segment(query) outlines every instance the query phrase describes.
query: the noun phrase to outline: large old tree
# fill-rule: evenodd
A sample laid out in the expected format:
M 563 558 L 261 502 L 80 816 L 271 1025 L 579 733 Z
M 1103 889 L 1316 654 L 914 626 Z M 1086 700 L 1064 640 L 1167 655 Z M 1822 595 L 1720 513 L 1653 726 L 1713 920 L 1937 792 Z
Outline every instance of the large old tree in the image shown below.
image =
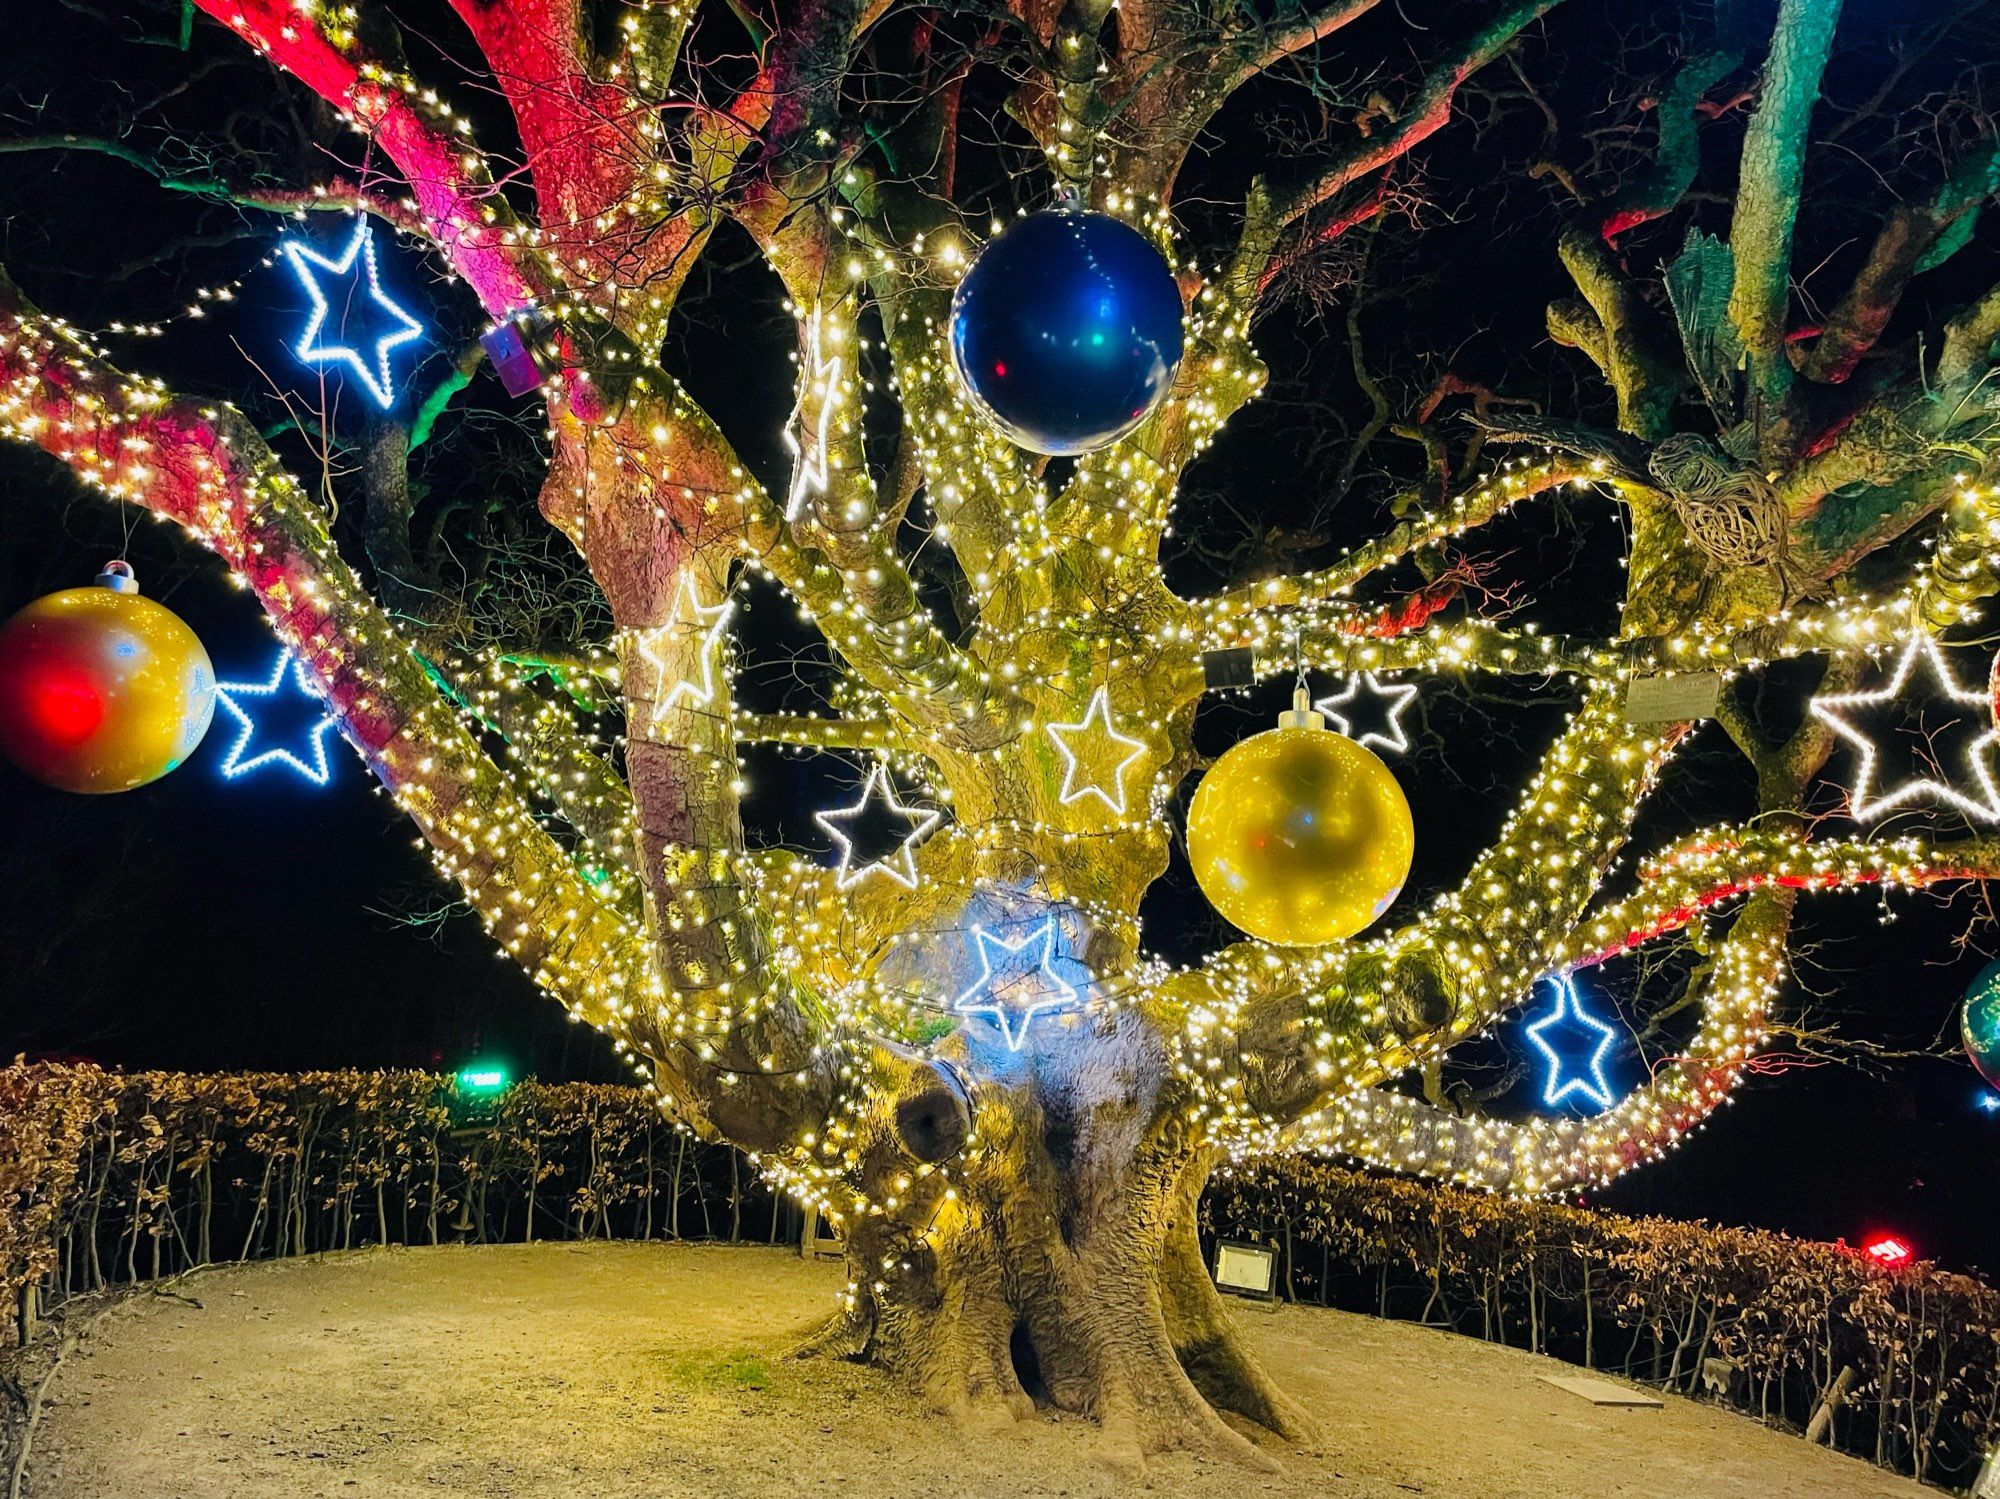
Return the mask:
M 354 458 L 299 482 L 266 422 L 134 372 L 89 334 L 0 279 L 0 429 L 109 496 L 177 522 L 245 582 L 323 686 L 347 737 L 503 947 L 694 1129 L 734 1142 L 846 1232 L 852 1283 L 819 1348 L 868 1357 L 962 1416 L 1019 1416 L 1035 1397 L 1094 1416 L 1124 1458 L 1175 1447 L 1253 1453 L 1222 1410 L 1292 1435 L 1305 1418 L 1249 1359 L 1203 1269 L 1194 1214 L 1210 1171 L 1244 1151 L 1315 1146 L 1400 1170 L 1532 1193 L 1605 1180 L 1673 1142 L 1722 1102 L 1770 1037 L 1800 890 L 1979 878 L 2000 847 L 1923 815 L 1883 838 L 1804 816 L 1834 740 L 1804 696 L 1874 679 L 1911 632 L 1955 627 L 1999 584 L 1994 476 L 2000 263 L 1978 220 L 2000 177 L 1993 127 L 1941 59 L 1980 28 L 1977 4 L 1946 7 L 1893 37 L 1867 16 L 1868 86 L 1838 90 L 1840 0 L 1671 8 L 1622 38 L 1604 0 L 986 0 L 945 7 L 871 0 L 450 0 L 193 0 L 237 47 L 258 52 L 310 147 L 238 171 L 227 138 L 150 161 L 140 137 L 85 138 L 60 119 L 10 150 L 107 154 L 278 235 L 363 213 L 454 282 L 436 293 L 527 328 L 544 364 L 541 515 L 608 605 L 533 610 L 532 639 L 469 627 L 411 463 L 479 358 L 385 416 L 320 435 Z M 1147 955 L 1140 902 L 1167 870 L 1214 667 L 1246 659 L 1257 680 L 1362 670 L 1410 674 L 1443 696 L 1529 683 L 1567 712 L 1500 833 L 1451 879 L 1354 941 L 1308 950 L 1237 941 L 1182 967 Z M 1131 220 L 1171 255 L 1185 301 L 1188 351 L 1168 402 L 1129 438 L 1074 462 L 1037 459 L 996 436 L 963 398 L 942 339 L 954 282 L 1003 219 L 1063 192 Z M 1591 1118 L 1490 1115 L 1439 1059 L 1528 1002 L 1539 979 L 1655 944 L 1690 951 L 1680 1029 L 1635 1090 Z M 1324 335 L 1352 366 L 1353 405 L 1287 408 L 1337 453 L 1310 473 L 1360 497 L 1373 538 L 1344 549 L 1303 523 L 1209 548 L 1241 565 L 1233 583 L 1175 590 L 1162 566 L 1191 494 L 1223 511 L 1244 455 L 1228 443 L 1268 385 L 1258 345 Z M 1467 261 L 1427 273 L 1423 247 L 1495 200 L 1425 181 L 1429 152 L 1478 157 L 1487 135 L 1525 221 L 1469 225 L 1563 267 L 1534 364 L 1412 383 L 1371 366 L 1366 324 L 1454 302 Z M 739 747 L 761 743 L 888 769 L 920 837 L 842 865 L 745 841 Z M 1626 547 L 1593 636 L 1526 624 L 1472 549 L 1537 505 L 1564 505 Z M 1735 824 L 1632 830 L 1693 724 L 1634 721 L 1630 682 L 1668 670 L 1730 674 L 1716 717 L 1754 779 L 1755 805 Z M 734 686 L 747 590 L 776 584 L 823 643 L 819 712 L 750 712 Z M 750 286 L 796 322 L 796 366 L 705 379 L 677 364 L 707 304 Z M 1047 726 L 1082 721 L 1099 688 L 1132 760 L 1082 770 L 1117 794 L 1062 796 L 1070 765 Z M 1547 57 L 1571 23 L 1617 43 L 1559 55 L 1602 80 L 1596 120 L 1558 119 Z M 1051 944 L 1034 968 L 955 1010 L 992 955 L 972 930 Z M 793 473 L 748 456 L 781 418 Z M 1810 224 L 1817 171 L 1832 174 L 1838 222 Z

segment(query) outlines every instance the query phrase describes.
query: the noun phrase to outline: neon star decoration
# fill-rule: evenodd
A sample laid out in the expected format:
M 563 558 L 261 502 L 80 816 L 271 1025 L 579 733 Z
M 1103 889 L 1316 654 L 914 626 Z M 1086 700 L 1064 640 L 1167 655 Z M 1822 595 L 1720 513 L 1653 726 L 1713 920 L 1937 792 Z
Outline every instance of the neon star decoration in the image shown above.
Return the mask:
M 2000 822 L 2000 795 L 1989 764 L 1991 748 L 2000 737 L 2000 729 L 1991 728 L 1992 707 L 1986 690 L 1961 687 L 1932 635 L 1919 631 L 1910 635 L 1892 676 L 1883 687 L 1872 691 L 1814 696 L 1810 711 L 1857 750 L 1857 768 L 1850 800 L 1853 818 L 1869 822 L 1898 806 L 1921 799 L 1947 805 L 1980 822 Z M 1881 792 L 1875 788 L 1877 749 L 1874 740 L 1845 716 L 1846 711 L 1899 700 L 1920 660 L 1924 663 L 1941 697 L 1977 709 L 1989 727 L 1966 749 L 1965 770 L 1978 795 L 1971 795 L 1944 780 L 1919 775 Z
M 820 313 L 816 308 L 806 325 L 806 354 L 797 401 L 782 433 L 783 443 L 795 463 L 784 516 L 789 521 L 796 520 L 807 495 L 824 495 L 828 486 L 830 425 L 844 363 L 838 354 L 822 363 L 821 342 L 822 330 Z M 815 435 L 809 445 L 801 440 L 807 394 L 817 384 L 822 390 Z
M 305 363 L 342 365 L 357 377 L 379 405 L 385 408 L 393 404 L 394 388 L 389 356 L 392 350 L 421 336 L 424 327 L 385 294 L 381 286 L 370 222 L 364 217 L 357 218 L 354 235 L 340 259 L 330 259 L 299 240 L 287 240 L 281 248 L 311 300 L 312 310 L 303 333 L 294 348 L 295 356 Z M 331 304 L 320 283 L 322 275 L 350 277 L 358 256 L 363 264 L 368 299 L 379 312 L 386 329 L 371 341 L 371 357 L 365 359 L 359 349 L 329 337 L 327 325 Z
M 238 733 L 220 769 L 225 778 L 233 779 L 268 768 L 285 768 L 317 786 L 326 786 L 331 776 L 325 745 L 337 722 L 303 666 L 288 649 L 281 649 L 269 678 L 262 683 L 217 683 L 215 700 L 238 725 Z M 258 744 L 260 733 L 253 710 L 268 707 L 284 696 L 300 695 L 319 705 L 321 713 L 302 744 L 294 748 Z
M 915 849 L 942 820 L 939 811 L 905 804 L 898 798 L 885 766 L 879 763 L 872 767 L 859 799 L 849 808 L 814 813 L 814 819 L 839 846 L 840 859 L 836 874 L 836 888 L 846 892 L 872 874 L 883 874 L 907 889 L 915 889 L 918 878 L 914 860 Z M 854 864 L 854 838 L 845 825 L 864 817 L 871 801 L 879 800 L 890 817 L 901 820 L 908 829 L 893 853 L 879 860 L 858 866 Z
M 1402 715 L 1417 698 L 1419 689 L 1414 683 L 1383 683 L 1374 672 L 1361 672 L 1350 677 L 1345 688 L 1317 701 L 1313 705 L 1339 733 L 1352 738 L 1365 747 L 1372 744 L 1392 753 L 1406 753 L 1410 746 L 1401 722 Z M 1383 729 L 1366 729 L 1356 737 L 1353 727 L 1357 721 L 1383 724 Z M 1354 712 L 1364 699 L 1380 707 L 1363 716 Z
M 1052 914 L 1044 918 L 1039 928 L 1011 941 L 988 932 L 981 924 L 970 927 L 982 969 L 981 977 L 957 996 L 952 1007 L 955 1014 L 987 1016 L 1000 1030 L 1010 1050 L 1019 1050 L 1026 1041 L 1030 1025 L 1038 1015 L 1076 1008 L 1080 997 L 1076 988 L 1053 971 L 1056 917 Z M 995 975 L 994 955 L 999 953 L 1006 976 Z M 1017 992 L 1025 986 L 1032 987 L 1033 994 L 1024 1000 Z M 1023 967 L 1019 960 L 1027 953 L 1032 966 Z
M 658 627 L 632 632 L 638 656 L 650 667 L 656 695 L 644 716 L 643 737 L 651 738 L 662 715 L 685 700 L 704 707 L 714 700 L 717 685 L 716 672 L 720 646 L 730 620 L 733 606 L 729 599 L 711 606 L 699 603 L 692 572 L 684 572 L 672 616 Z M 659 652 L 664 639 L 699 633 L 699 677 L 676 677 L 662 696 L 658 686 L 669 667 Z
M 1094 691 L 1083 719 L 1074 723 L 1046 725 L 1047 731 L 1064 758 L 1066 770 L 1058 801 L 1067 806 L 1086 796 L 1095 796 L 1110 810 L 1122 816 L 1126 810 L 1124 774 L 1144 753 L 1145 741 L 1117 732 L 1109 705 L 1108 688 L 1101 686 Z M 1125 751 L 1113 761 L 1116 750 Z M 1109 766 L 1108 777 L 1101 773 Z
M 1526 1027 L 1528 1036 L 1549 1063 L 1542 1094 L 1545 1106 L 1558 1107 L 1578 1095 L 1601 1110 L 1611 1108 L 1615 1101 L 1603 1069 L 1618 1029 L 1593 1015 L 1584 1007 L 1571 973 L 1556 975 L 1556 1006 L 1548 1015 Z M 1596 1040 L 1580 1068 L 1548 1039 L 1547 1032 L 1558 1027 L 1595 1034 Z

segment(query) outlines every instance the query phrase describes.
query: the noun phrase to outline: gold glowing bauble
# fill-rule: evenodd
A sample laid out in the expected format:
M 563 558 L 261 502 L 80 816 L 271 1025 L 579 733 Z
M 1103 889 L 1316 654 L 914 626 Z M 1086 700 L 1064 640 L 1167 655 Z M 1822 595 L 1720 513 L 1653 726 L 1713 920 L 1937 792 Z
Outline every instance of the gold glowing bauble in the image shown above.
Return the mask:
M 43 783 L 75 793 L 107 793 L 134 789 L 174 770 L 199 743 L 213 718 L 215 682 L 212 667 L 198 636 L 172 611 L 138 595 L 129 568 L 117 563 L 100 576 L 100 586 L 63 590 L 32 601 L 0 626 L 0 754 Z
M 1259 734 L 1233 747 L 1206 773 L 1193 800 L 1187 827 L 1190 859 L 1201 890 L 1222 915 L 1251 936 L 1290 947 L 1319 945 L 1353 936 L 1374 922 L 1396 898 L 1408 874 L 1414 853 L 1414 823 L 1403 791 L 1380 758 L 1348 737 L 1317 727 L 1285 726 Z

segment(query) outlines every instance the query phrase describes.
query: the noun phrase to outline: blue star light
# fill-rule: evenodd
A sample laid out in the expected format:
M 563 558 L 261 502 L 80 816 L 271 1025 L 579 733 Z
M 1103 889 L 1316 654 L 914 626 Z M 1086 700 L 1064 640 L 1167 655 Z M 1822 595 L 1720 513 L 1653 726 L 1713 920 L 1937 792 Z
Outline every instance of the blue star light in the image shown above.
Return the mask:
M 282 249 L 312 302 L 312 312 L 294 351 L 299 360 L 314 364 L 337 363 L 351 369 L 382 408 L 390 406 L 394 397 L 389 351 L 422 335 L 424 327 L 385 294 L 381 287 L 371 225 L 365 217 L 357 218 L 354 236 L 339 260 L 329 259 L 298 240 L 285 241 Z M 331 302 L 320 284 L 320 272 L 339 277 L 353 277 L 357 258 L 363 263 L 368 299 L 380 310 L 390 327 L 372 340 L 373 360 L 364 359 L 355 347 L 325 338 Z M 345 315 L 338 333 L 344 337 Z
M 1616 1028 L 1589 1013 L 1583 1006 L 1571 974 L 1564 973 L 1555 977 L 1557 996 L 1555 1008 L 1547 1015 L 1526 1027 L 1529 1038 L 1546 1058 L 1550 1068 L 1545 1080 L 1543 1103 L 1552 1107 L 1562 1104 L 1576 1093 L 1600 1109 L 1609 1109 L 1615 1101 L 1602 1069 L 1618 1032 Z M 1576 1068 L 1543 1033 L 1558 1027 L 1592 1034 L 1596 1038 L 1584 1067 Z
M 220 769 L 229 780 L 271 766 L 285 766 L 315 785 L 325 786 L 331 778 L 325 743 L 337 722 L 304 669 L 289 650 L 281 650 L 269 679 L 262 683 L 217 683 L 215 700 L 238 724 L 239 732 Z M 281 695 L 307 697 L 319 710 L 319 716 L 297 751 L 283 747 L 270 747 L 249 753 L 259 730 L 245 701 L 267 708 Z
M 1011 941 L 995 936 L 976 923 L 971 929 L 983 971 L 980 978 L 958 995 L 952 1006 L 955 1013 L 987 1016 L 1000 1028 L 1010 1050 L 1019 1050 L 1026 1040 L 1029 1025 L 1038 1014 L 1074 1008 L 1080 997 L 1077 990 L 1053 971 L 1055 916 L 1046 916 L 1039 929 Z M 1004 967 L 1016 971 L 996 983 L 993 954 L 1001 954 Z M 1033 949 L 1032 966 L 1022 969 L 1018 959 Z M 1024 987 L 1034 991 L 1024 999 L 1017 992 Z

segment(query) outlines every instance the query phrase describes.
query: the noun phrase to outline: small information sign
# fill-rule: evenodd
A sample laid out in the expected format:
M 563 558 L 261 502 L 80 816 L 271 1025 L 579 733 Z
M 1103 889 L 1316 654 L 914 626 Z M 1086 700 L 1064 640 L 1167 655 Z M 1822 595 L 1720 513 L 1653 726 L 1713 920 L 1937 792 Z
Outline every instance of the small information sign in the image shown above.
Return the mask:
M 1666 722 L 1713 717 L 1718 705 L 1723 679 L 1718 672 L 1695 672 L 1636 676 L 1629 681 L 1624 704 L 1624 716 L 1632 723 Z

